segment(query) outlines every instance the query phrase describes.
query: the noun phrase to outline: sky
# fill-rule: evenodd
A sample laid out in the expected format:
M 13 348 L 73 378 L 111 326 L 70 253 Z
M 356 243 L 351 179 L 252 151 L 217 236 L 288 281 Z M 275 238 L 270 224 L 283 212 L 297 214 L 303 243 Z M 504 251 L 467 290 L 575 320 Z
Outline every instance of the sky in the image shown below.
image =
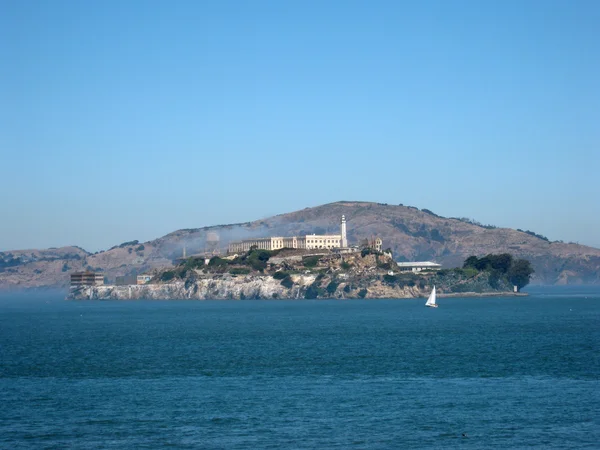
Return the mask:
M 134 239 L 146 241 L 178 229 L 248 221 L 340 200 L 357 200 L 417 206 L 447 217 L 469 217 L 485 224 L 531 230 L 555 240 L 600 246 L 600 1 L 352 1 L 110 1 L 94 2 L 43 0 L 32 2 L 1 0 L 0 11 L 0 250 L 78 245 L 92 252 Z

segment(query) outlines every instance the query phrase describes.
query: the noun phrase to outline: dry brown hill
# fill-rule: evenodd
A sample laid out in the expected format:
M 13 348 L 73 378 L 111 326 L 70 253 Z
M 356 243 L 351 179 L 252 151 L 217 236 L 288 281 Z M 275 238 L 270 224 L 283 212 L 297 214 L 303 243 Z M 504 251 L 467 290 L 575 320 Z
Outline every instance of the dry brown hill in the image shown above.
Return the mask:
M 87 268 L 103 270 L 110 279 L 122 275 L 170 265 L 174 259 L 180 257 L 185 245 L 188 255 L 201 252 L 207 248 L 206 239 L 209 232 L 217 233 L 220 238 L 220 248 L 225 249 L 229 241 L 252 237 L 331 233 L 338 233 L 341 214 L 346 215 L 350 245 L 366 238 L 381 236 L 384 242 L 384 248 L 391 248 L 397 261 L 421 260 L 433 260 L 447 267 L 459 266 L 470 255 L 482 256 L 491 253 L 508 253 L 531 260 L 536 272 L 532 282 L 542 284 L 600 284 L 600 249 L 580 245 L 549 241 L 542 237 L 513 229 L 486 227 L 463 220 L 441 217 L 429 211 L 407 206 L 360 202 L 341 201 L 248 223 L 179 230 L 153 241 L 142 243 L 126 243 L 96 254 L 90 254 L 76 247 L 67 247 L 59 249 L 18 251 L 0 253 L 0 289 L 40 287 L 63 287 L 67 285 L 69 271 Z

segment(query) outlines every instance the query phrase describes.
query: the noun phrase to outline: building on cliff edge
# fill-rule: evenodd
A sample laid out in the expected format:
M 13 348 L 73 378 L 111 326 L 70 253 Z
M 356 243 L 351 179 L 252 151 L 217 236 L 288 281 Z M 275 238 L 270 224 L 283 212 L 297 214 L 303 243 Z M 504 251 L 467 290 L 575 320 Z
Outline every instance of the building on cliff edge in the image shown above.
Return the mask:
M 285 248 L 302 249 L 338 249 L 347 247 L 346 224 L 345 216 L 341 217 L 340 234 L 310 235 L 286 237 L 269 237 L 243 240 L 229 243 L 228 248 L 228 253 L 230 254 L 247 252 L 253 248 L 264 250 L 276 250 Z
M 71 287 L 92 286 L 104 285 L 104 275 L 100 273 L 89 271 L 85 271 L 83 272 L 77 272 L 71 273 L 70 278 L 70 283 Z
M 400 271 L 404 271 L 419 272 L 428 270 L 435 271 L 442 269 L 442 265 L 434 262 L 428 261 L 422 261 L 420 262 L 397 262 Z

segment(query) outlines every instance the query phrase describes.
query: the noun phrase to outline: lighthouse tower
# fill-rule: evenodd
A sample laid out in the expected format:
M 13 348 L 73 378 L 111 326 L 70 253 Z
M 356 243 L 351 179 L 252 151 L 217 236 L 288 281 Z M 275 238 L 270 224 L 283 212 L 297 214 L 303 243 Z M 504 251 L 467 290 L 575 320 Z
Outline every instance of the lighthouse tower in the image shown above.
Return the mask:
M 346 230 L 346 220 L 344 214 L 341 219 L 341 248 L 347 248 L 348 246 Z

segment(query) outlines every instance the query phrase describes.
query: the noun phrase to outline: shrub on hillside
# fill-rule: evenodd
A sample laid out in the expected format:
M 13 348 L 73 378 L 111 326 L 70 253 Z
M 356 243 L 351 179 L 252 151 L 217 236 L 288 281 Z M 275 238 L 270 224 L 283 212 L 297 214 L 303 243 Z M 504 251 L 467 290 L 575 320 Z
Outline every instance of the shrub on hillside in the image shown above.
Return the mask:
M 309 268 L 315 268 L 318 263 L 321 257 L 317 256 L 311 256 L 304 258 L 303 261 L 302 260 L 304 267 Z
M 445 240 L 445 239 L 437 229 L 432 229 L 430 232 L 430 239 L 438 242 L 444 242 Z
M 273 253 L 266 250 L 258 250 L 254 249 L 247 254 L 245 259 L 247 264 L 248 264 L 255 270 L 262 272 L 267 266 L 267 262 Z
M 212 258 L 211 258 L 208 265 L 212 268 L 219 267 L 223 267 L 228 265 L 229 263 L 230 262 L 217 256 L 216 256 Z
M 329 294 L 333 294 L 336 292 L 337 288 L 339 285 L 340 284 L 334 281 L 331 281 L 328 285 L 326 289 Z
M 393 275 L 392 275 L 387 274 L 383 276 L 383 281 L 387 284 L 392 285 L 397 283 L 398 279 L 399 278 Z
M 319 294 L 319 288 L 313 283 L 306 291 L 305 295 L 305 299 L 317 299 Z
M 290 276 L 288 275 L 284 278 L 283 278 L 280 284 L 284 287 L 288 289 L 290 289 L 292 288 L 294 284 Z
M 172 271 L 166 271 L 161 274 L 160 279 L 161 281 L 166 282 L 171 280 L 175 278 L 175 273 Z
M 188 258 L 184 261 L 179 264 L 179 265 L 184 267 L 187 269 L 193 269 L 202 268 L 205 266 L 205 262 L 204 258 L 203 258 L 192 257 Z
M 361 251 L 361 257 L 363 258 L 371 254 L 377 254 L 378 252 L 371 248 L 363 248 Z
M 139 242 L 138 240 L 134 240 L 132 241 L 128 241 L 123 243 L 118 246 L 119 248 L 123 248 L 129 246 L 137 245 Z

